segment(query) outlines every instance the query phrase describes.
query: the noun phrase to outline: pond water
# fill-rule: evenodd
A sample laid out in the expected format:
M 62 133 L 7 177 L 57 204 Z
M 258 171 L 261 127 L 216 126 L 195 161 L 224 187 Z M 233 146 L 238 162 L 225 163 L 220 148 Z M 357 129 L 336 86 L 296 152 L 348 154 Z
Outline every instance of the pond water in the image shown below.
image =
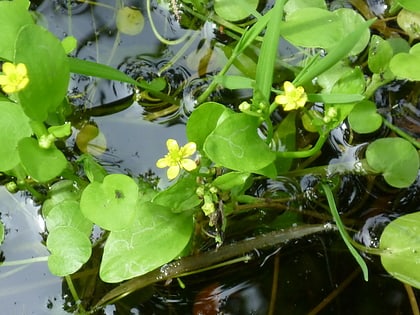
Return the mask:
M 214 25 L 205 22 L 201 30 L 188 30 L 179 26 L 176 15 L 170 13 L 168 3 L 151 1 L 152 20 L 159 33 L 171 40 L 171 45 L 164 44 L 156 38 L 150 19 L 145 14 L 145 28 L 140 34 L 133 36 L 119 34 L 114 24 L 115 12 L 112 8 L 123 3 L 111 0 L 99 1 L 91 4 L 60 0 L 33 1 L 40 22 L 60 38 L 71 34 L 79 40 L 76 57 L 106 63 L 136 77 L 140 76 L 151 80 L 158 74 L 166 78 L 178 104 L 163 103 L 157 106 L 152 99 L 132 100 L 136 91 L 125 84 L 94 80 L 83 76 L 73 76 L 69 91 L 70 99 L 81 107 L 71 118 L 77 129 L 66 143 L 71 154 L 80 155 L 77 136 L 86 125 L 98 127 L 102 135 L 97 143 L 87 145 L 99 149 L 98 159 L 110 173 L 122 173 L 160 178 L 159 187 L 166 187 L 165 171 L 155 167 L 155 161 L 166 153 L 165 143 L 169 136 L 185 144 L 185 121 L 194 106 L 194 101 L 207 83 L 206 78 L 218 71 L 227 60 L 223 51 L 226 38 Z M 279 250 L 256 251 L 251 261 L 217 269 L 182 278 L 185 289 L 175 280 L 170 283 L 161 283 L 141 289 L 118 302 L 97 311 L 93 314 L 167 314 L 200 315 L 229 314 L 233 315 L 268 314 L 269 309 L 275 309 L 275 314 L 411 314 L 410 305 L 403 285 L 389 276 L 382 268 L 377 258 L 366 256 L 370 270 L 370 282 L 364 282 L 353 259 L 348 253 L 337 233 L 324 233 L 288 243 Z M 366 178 L 346 174 L 342 181 L 339 194 L 341 209 L 359 232 L 356 237 L 365 246 L 374 246 L 384 226 L 392 217 L 401 213 L 419 210 L 419 180 L 409 189 L 388 191 L 375 186 Z M 45 261 L 0 268 L 0 305 L 2 314 L 74 314 L 74 301 L 64 280 L 51 274 Z M 48 252 L 43 244 L 45 229 L 39 207 L 25 194 L 12 194 L 0 188 L 0 205 L 1 219 L 6 227 L 6 239 L 0 250 L 6 262 L 47 256 Z M 366 139 L 356 139 L 350 146 L 347 142 L 349 132 L 344 126 L 333 132 L 324 155 L 316 162 L 327 164 L 355 160 L 365 147 Z M 311 208 L 314 199 L 310 195 L 318 180 L 317 175 L 307 175 L 295 180 L 265 181 L 251 188 L 255 195 L 269 198 L 280 192 L 304 191 L 309 194 L 304 207 Z M 243 227 L 247 220 L 259 223 L 250 230 L 259 231 L 270 227 L 276 215 L 268 209 L 260 209 L 252 218 L 238 217 L 234 219 L 227 240 L 239 240 L 244 232 Z M 212 98 L 234 107 L 249 96 L 247 91 L 238 92 L 218 91 Z M 377 101 L 386 109 L 390 97 L 404 99 L 389 86 L 376 95 Z M 113 286 L 99 285 L 83 297 L 96 301 Z M 135 5 L 143 12 L 147 12 L 147 1 L 125 1 L 124 6 Z M 295 58 L 294 47 L 283 45 L 280 53 L 286 57 Z M 408 115 L 413 126 L 410 130 L 418 131 L 418 117 L 412 109 Z M 261 1 L 262 11 L 270 6 L 271 1 Z M 72 14 L 67 13 L 70 2 Z

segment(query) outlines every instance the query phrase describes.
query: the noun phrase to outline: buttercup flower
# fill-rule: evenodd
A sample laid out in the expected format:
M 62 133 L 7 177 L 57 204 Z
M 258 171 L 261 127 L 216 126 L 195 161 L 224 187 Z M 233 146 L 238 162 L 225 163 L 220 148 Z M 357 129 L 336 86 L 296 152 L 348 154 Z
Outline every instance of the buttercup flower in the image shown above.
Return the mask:
M 285 80 L 284 85 L 284 95 L 278 95 L 274 98 L 276 103 L 282 105 L 285 111 L 289 111 L 297 109 L 304 106 L 307 101 L 307 96 L 305 92 L 303 87 L 299 86 L 300 87 L 296 87 L 290 82 Z
M 186 169 L 184 170 L 190 171 L 194 170 L 197 166 L 193 160 L 187 158 L 195 153 L 196 149 L 196 144 L 193 142 L 189 142 L 184 146 L 180 148 L 176 140 L 172 139 L 168 139 L 166 143 L 168 150 L 168 154 L 161 158 L 156 162 L 156 166 L 159 168 L 169 167 L 167 171 L 167 176 L 169 180 L 171 180 L 177 177 L 181 169 Z
M 9 94 L 12 93 L 17 92 L 25 88 L 29 81 L 27 74 L 27 69 L 25 64 L 21 63 L 16 65 L 9 62 L 5 62 L 2 67 L 3 74 L 0 75 L 0 84 L 4 92 Z

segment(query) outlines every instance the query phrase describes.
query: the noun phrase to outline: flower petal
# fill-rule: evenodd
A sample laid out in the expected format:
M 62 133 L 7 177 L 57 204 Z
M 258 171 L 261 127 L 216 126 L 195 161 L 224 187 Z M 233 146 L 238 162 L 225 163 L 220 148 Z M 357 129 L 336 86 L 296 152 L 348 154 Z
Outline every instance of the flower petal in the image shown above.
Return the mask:
M 193 160 L 189 159 L 182 159 L 180 163 L 182 168 L 188 171 L 191 171 L 197 168 L 197 166 L 195 162 Z
M 176 140 L 172 139 L 168 139 L 166 143 L 167 148 L 169 152 L 179 151 L 179 146 Z
M 27 69 L 25 64 L 21 63 L 20 63 L 18 64 L 17 65 L 15 71 L 17 75 L 19 75 L 21 77 L 26 77 L 27 75 Z
M 295 90 L 295 86 L 290 82 L 289 81 L 285 81 L 283 85 L 284 89 L 284 91 L 286 95 L 293 92 Z
M 193 142 L 189 142 L 181 148 L 182 152 L 182 157 L 188 157 L 194 154 L 196 150 L 196 144 Z
M 275 98 L 275 102 L 278 104 L 282 105 L 283 104 L 287 104 L 288 102 L 288 97 L 284 95 L 277 95 Z
M 175 166 L 170 166 L 167 171 L 167 176 L 169 180 L 171 180 L 177 177 L 180 171 L 180 167 L 177 165 Z
M 9 62 L 5 62 L 2 66 L 2 70 L 4 74 L 8 75 L 14 73 L 15 71 L 15 67 L 16 69 L 15 65 Z
M 165 156 L 164 158 L 160 158 L 156 163 L 156 166 L 159 168 L 164 168 L 169 166 L 168 160 Z

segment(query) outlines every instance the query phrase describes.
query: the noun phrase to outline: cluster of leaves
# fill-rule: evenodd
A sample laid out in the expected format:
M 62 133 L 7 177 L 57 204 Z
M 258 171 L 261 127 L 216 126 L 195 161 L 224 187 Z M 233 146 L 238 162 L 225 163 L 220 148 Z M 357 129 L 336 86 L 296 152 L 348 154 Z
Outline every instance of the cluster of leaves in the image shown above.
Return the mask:
M 379 87 L 396 79 L 418 80 L 420 51 L 418 45 L 411 46 L 405 39 L 384 39 L 378 36 L 371 36 L 369 28 L 374 21 L 368 21 L 351 9 L 328 10 L 325 1 L 277 0 L 271 10 L 261 16 L 256 10 L 259 1 L 215 1 L 214 9 L 220 19 L 235 21 L 254 15 L 255 20 L 250 28 L 242 29 L 241 36 L 230 53 L 229 60 L 199 99 L 197 107 L 188 119 L 186 130 L 188 140 L 195 143 L 201 157 L 197 168 L 182 173 L 170 187 L 159 192 L 146 183 L 122 174 L 109 174 L 87 154 L 78 159 L 88 179 L 76 179 L 72 166 L 54 143 L 56 139 L 68 137 L 72 131 L 66 119 L 71 107 L 65 99 L 71 72 L 123 81 L 153 91 L 153 87 L 105 66 L 68 57 L 75 44 L 71 38 L 61 41 L 33 21 L 26 0 L 0 1 L 0 58 L 13 64 L 24 63 L 28 70 L 29 84 L 20 91 L 0 98 L 0 124 L 5 131 L 0 138 L 0 171 L 16 179 L 17 186 L 33 191 L 31 182 L 51 184 L 60 176 L 68 178 L 51 185 L 43 210 L 49 233 L 46 245 L 51 252 L 48 261 L 51 272 L 62 277 L 74 273 L 90 258 L 93 244 L 90 239 L 93 224 L 107 231 L 100 271 L 101 280 L 115 283 L 144 274 L 184 254 L 194 230 L 194 218 L 203 211 L 216 231 L 216 239 L 220 244 L 223 239 L 224 220 L 239 203 L 254 203 L 255 197 L 245 194 L 256 177 L 275 178 L 293 171 L 295 161 L 317 155 L 333 129 L 348 121 L 352 130 L 361 134 L 374 132 L 385 123 L 370 98 Z M 397 128 L 387 123 L 398 136 L 378 139 L 367 145 L 365 156 L 355 165 L 345 166 L 348 172 L 382 175 L 389 185 L 399 188 L 410 186 L 416 179 L 419 167 L 419 143 Z M 396 219 L 384 233 L 381 243 L 383 263 L 389 272 L 401 280 L 419 288 L 419 273 L 407 273 L 407 265 L 415 264 L 418 245 L 410 243 L 419 223 L 417 214 Z M 288 88 L 279 88 L 284 80 L 273 81 L 280 37 L 308 52 L 303 61 L 293 68 L 293 87 L 303 86 L 305 93 L 306 106 L 285 112 L 273 98 L 274 94 L 287 96 Z M 236 111 L 216 102 L 206 101 L 209 94 L 219 85 L 229 89 L 251 89 L 254 97 Z M 254 75 L 226 75 L 228 69 L 246 50 L 258 45 L 259 53 Z M 357 260 L 362 264 L 341 221 L 328 185 L 323 185 L 324 190 L 341 235 Z M 300 147 L 296 140 L 300 122 L 310 132 L 317 136 L 317 141 L 310 148 Z M 372 75 L 367 79 L 361 68 L 353 64 L 348 57 L 357 55 L 368 49 L 368 66 Z M 185 1 L 199 12 L 208 9 L 199 1 Z M 419 10 L 412 2 L 400 0 L 406 10 Z M 273 123 L 272 114 L 280 111 L 284 118 L 278 123 Z M 228 9 L 232 4 L 245 12 Z M 394 236 L 402 233 L 409 235 L 406 239 Z M 142 21 L 138 23 L 133 33 L 142 28 Z M 335 173 L 326 165 L 324 173 Z M 263 32 L 262 45 L 256 44 Z M 391 255 L 395 250 L 401 255 Z M 51 140 L 44 146 L 45 139 Z

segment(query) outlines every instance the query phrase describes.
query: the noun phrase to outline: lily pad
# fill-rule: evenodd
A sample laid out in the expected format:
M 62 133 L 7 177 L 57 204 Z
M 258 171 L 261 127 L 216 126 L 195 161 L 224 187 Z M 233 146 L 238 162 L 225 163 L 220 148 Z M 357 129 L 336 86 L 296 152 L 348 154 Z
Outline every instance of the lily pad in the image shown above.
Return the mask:
M 96 182 L 92 182 L 86 187 L 81 196 L 80 205 L 83 215 L 94 223 L 107 230 L 113 231 L 125 229 L 131 225 L 134 218 L 138 196 L 138 187 L 136 183 L 131 177 L 121 174 L 112 174 L 105 177 L 102 183 Z
M 410 49 L 409 53 L 399 53 L 394 56 L 391 60 L 389 65 L 391 70 L 397 77 L 402 78 L 408 79 L 414 81 L 420 81 L 420 44 L 416 44 Z
M 393 276 L 399 280 L 412 286 L 420 289 L 420 212 L 416 212 L 410 214 L 404 215 L 389 223 L 385 228 L 380 239 L 380 248 L 384 250 L 381 254 L 381 261 L 384 268 Z
M 186 213 L 175 214 L 168 208 L 154 204 L 150 202 L 146 202 L 139 205 L 136 217 L 133 224 L 125 230 L 111 232 L 106 242 L 100 270 L 100 276 L 103 281 L 111 283 L 115 283 L 144 274 L 167 263 L 178 256 L 189 242 L 193 229 L 193 220 L 192 216 Z
M 402 188 L 410 186 L 416 179 L 419 169 L 419 157 L 417 151 L 410 142 L 401 138 L 383 138 L 374 141 L 368 145 L 366 152 L 366 159 L 368 164 L 373 170 L 383 174 L 384 178 L 388 184 L 394 187 Z
M 47 239 L 47 247 L 52 254 L 48 257 L 48 267 L 53 274 L 59 276 L 65 276 L 75 272 L 90 258 L 92 247 L 89 238 L 83 233 L 74 227 L 68 226 L 60 226 L 51 231 L 50 232 Z

